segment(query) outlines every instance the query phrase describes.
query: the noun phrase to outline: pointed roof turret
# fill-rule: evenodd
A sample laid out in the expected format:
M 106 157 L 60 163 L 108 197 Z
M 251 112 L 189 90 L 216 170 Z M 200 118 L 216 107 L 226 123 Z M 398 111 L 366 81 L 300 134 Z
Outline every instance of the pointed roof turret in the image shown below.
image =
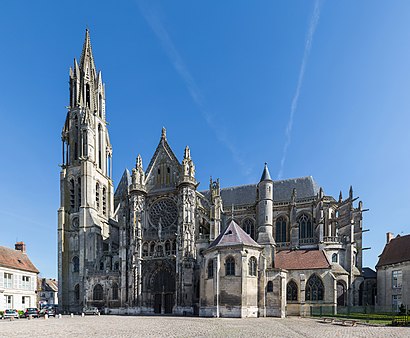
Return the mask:
M 94 58 L 93 57 L 91 45 L 90 36 L 88 28 L 87 27 L 86 31 L 84 43 L 80 61 L 80 69 L 84 71 L 86 67 L 85 67 L 87 63 L 90 63 L 91 67 L 95 70 Z
M 260 182 L 267 180 L 272 181 L 268 168 L 267 164 L 265 161 L 264 169 L 261 177 Z

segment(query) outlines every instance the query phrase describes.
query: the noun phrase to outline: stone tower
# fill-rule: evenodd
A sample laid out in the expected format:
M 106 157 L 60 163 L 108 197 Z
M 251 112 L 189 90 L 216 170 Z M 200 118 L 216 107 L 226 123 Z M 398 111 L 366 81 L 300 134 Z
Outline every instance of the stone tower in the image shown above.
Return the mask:
M 257 203 L 258 217 L 258 238 L 257 242 L 264 247 L 264 252 L 266 259 L 267 257 L 268 266 L 272 266 L 273 258 L 274 254 L 275 242 L 273 236 L 273 183 L 266 162 L 264 168 L 258 187 L 258 199 Z
M 58 213 L 58 236 L 59 288 L 62 310 L 73 308 L 73 304 L 85 304 L 86 274 L 96 269 L 95 262 L 99 259 L 98 254 L 104 250 L 108 250 L 104 241 L 109 235 L 109 220 L 113 212 L 113 185 L 111 177 L 111 166 L 112 150 L 108 134 L 105 110 L 105 93 L 101 72 L 97 73 L 92 52 L 89 31 L 86 31 L 84 44 L 79 64 L 75 58 L 74 64 L 69 73 L 70 94 L 68 111 L 62 134 L 62 161 L 60 177 L 61 204 Z

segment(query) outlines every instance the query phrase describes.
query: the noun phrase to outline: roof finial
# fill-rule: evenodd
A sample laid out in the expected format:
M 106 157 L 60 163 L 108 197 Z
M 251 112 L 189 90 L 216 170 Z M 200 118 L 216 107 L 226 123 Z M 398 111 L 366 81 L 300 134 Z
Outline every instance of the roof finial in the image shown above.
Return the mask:
M 161 138 L 166 140 L 166 129 L 167 128 L 163 127 L 162 128 Z
M 232 204 L 231 213 L 231 218 L 233 222 L 234 220 L 234 204 Z

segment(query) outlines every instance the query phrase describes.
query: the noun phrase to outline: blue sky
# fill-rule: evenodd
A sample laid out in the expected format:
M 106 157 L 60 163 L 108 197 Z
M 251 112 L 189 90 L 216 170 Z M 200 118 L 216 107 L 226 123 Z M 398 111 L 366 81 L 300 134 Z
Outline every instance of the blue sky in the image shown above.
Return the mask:
M 134 166 L 136 156 L 141 153 L 146 168 L 159 140 L 162 126 L 166 126 L 169 143 L 180 160 L 185 146 L 189 144 L 202 190 L 206 189 L 210 176 L 219 177 L 223 187 L 258 182 L 264 162 L 268 162 L 272 176 L 286 178 L 312 175 L 326 193 L 337 198 L 340 189 L 346 197 L 350 184 L 369 210 L 364 216 L 364 246 L 373 248 L 365 252 L 364 264 L 373 268 L 385 242 L 385 233 L 410 234 L 408 213 L 410 202 L 410 132 L 410 2 L 406 1 L 169 1 L 43 1 L 4 1 L 0 3 L 0 65 L 0 126 L 1 144 L 0 245 L 12 247 L 17 239 L 26 241 L 31 259 L 44 276 L 56 277 L 57 266 L 57 210 L 59 206 L 59 164 L 61 160 L 60 136 L 68 103 L 68 71 L 75 57 L 80 57 L 86 26 L 90 29 L 95 60 L 106 84 L 107 116 L 113 150 L 114 180 L 117 185 L 124 168 Z

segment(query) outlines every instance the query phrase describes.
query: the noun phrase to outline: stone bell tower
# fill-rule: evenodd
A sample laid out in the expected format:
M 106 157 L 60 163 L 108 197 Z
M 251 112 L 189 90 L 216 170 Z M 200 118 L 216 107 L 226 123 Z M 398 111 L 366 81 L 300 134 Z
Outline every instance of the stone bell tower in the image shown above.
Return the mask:
M 89 31 L 86 31 L 84 44 L 79 64 L 75 58 L 74 63 L 69 72 L 70 93 L 68 111 L 62 133 L 62 160 L 60 176 L 60 206 L 58 214 L 59 295 L 63 310 L 74 309 L 82 305 L 85 301 L 84 283 L 86 272 L 95 269 L 94 264 L 103 250 L 103 240 L 107 238 L 109 233 L 108 219 L 113 215 L 113 185 L 111 177 L 111 167 L 112 149 L 108 134 L 105 110 L 105 92 L 101 72 L 97 73 L 92 52 Z M 77 284 L 80 291 L 74 294 Z

